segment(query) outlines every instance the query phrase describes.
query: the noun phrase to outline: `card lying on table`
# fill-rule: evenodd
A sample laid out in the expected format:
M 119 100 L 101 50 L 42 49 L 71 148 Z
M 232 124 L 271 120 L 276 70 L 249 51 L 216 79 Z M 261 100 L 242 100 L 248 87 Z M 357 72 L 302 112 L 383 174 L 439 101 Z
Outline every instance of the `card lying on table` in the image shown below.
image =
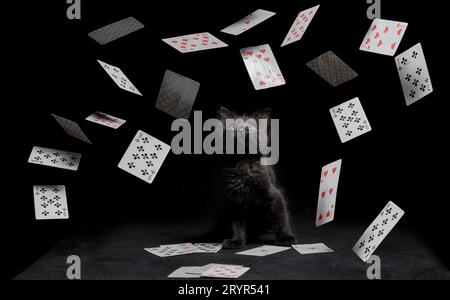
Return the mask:
M 362 135 L 371 131 L 371 127 L 360 102 L 358 98 L 353 99 L 348 101 L 331 109 L 330 110 L 331 115 L 334 123 L 337 130 L 342 143 L 344 143 Z
M 42 165 L 76 171 L 78 168 L 81 158 L 81 154 L 59 150 L 54 149 L 35 146 L 33 148 L 28 161 L 30 163 Z
M 251 268 L 241 266 L 239 265 L 232 265 L 214 264 L 213 266 L 206 271 L 201 274 L 203 277 L 222 278 L 238 278 L 248 271 Z
M 222 248 L 223 244 L 221 243 L 195 243 L 194 246 L 198 248 L 199 252 L 208 253 L 215 253 L 219 252 Z
M 284 247 L 268 245 L 263 246 L 252 249 L 236 253 L 236 254 L 243 255 L 253 256 L 257 256 L 261 257 L 277 253 L 288 250 L 291 248 L 289 247 Z
M 309 254 L 326 253 L 335 252 L 324 244 L 322 243 L 319 243 L 315 244 L 306 244 L 292 245 L 293 248 L 301 254 L 306 255 L 304 254 Z
M 36 220 L 63 219 L 68 219 L 69 215 L 67 203 L 67 199 L 65 187 L 64 185 L 37 185 L 33 187 L 34 193 L 35 214 Z
M 393 56 L 397 50 L 402 39 L 405 33 L 408 24 L 406 23 L 394 21 L 379 19 L 374 19 L 371 26 L 368 31 L 360 47 L 360 50 L 365 51 L 371 52 L 384 55 Z
M 408 105 L 412 104 L 433 92 L 433 88 L 431 82 L 430 77 L 421 44 L 419 43 L 409 49 L 395 58 L 396 63 L 406 103 Z
M 393 202 L 389 202 L 382 211 L 371 224 L 366 230 L 361 237 L 354 246 L 353 250 L 364 262 L 368 260 L 373 253 L 402 217 L 404 215 L 404 211 Z
M 240 50 L 240 52 L 255 89 L 258 90 L 274 87 L 286 84 L 280 69 L 269 45 L 263 45 L 245 48 Z
M 341 159 L 323 167 L 321 174 L 316 218 L 316 227 L 323 225 L 334 220 L 334 214 L 336 202 L 336 198 L 339 178 L 342 161 Z
M 170 146 L 149 135 L 144 132 L 139 130 L 118 165 L 119 168 L 149 183 L 152 183 L 170 150 Z
M 180 52 L 183 53 L 195 52 L 197 51 L 214 49 L 219 48 L 225 47 L 229 46 L 208 32 L 203 33 L 199 33 L 186 35 L 175 37 L 167 38 L 163 39 L 163 41 Z
M 234 35 L 238 35 L 244 32 L 261 23 L 274 15 L 275 15 L 275 13 L 261 9 L 259 9 L 244 18 L 229 26 L 221 30 L 221 32 L 222 32 Z
M 314 7 L 300 12 L 295 20 L 292 25 L 281 46 L 282 47 L 284 46 L 300 40 L 303 36 L 308 27 L 315 15 L 320 6 L 318 5 Z
M 144 25 L 132 17 L 127 18 L 105 26 L 89 33 L 88 36 L 89 36 L 100 44 L 104 45 L 136 31 L 140 29 L 144 28 Z

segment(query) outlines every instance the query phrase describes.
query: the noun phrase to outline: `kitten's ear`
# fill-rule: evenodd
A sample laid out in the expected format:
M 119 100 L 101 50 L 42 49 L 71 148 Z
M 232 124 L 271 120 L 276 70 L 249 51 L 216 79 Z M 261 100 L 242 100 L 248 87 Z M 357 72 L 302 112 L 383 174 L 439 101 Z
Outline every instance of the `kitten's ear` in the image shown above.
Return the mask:
M 233 119 L 234 114 L 231 111 L 224 107 L 220 105 L 218 105 L 217 114 L 219 118 L 223 120 L 228 119 Z
M 259 119 L 263 119 L 263 118 L 267 119 L 271 119 L 272 115 L 272 108 L 271 106 L 257 112 L 256 114 Z

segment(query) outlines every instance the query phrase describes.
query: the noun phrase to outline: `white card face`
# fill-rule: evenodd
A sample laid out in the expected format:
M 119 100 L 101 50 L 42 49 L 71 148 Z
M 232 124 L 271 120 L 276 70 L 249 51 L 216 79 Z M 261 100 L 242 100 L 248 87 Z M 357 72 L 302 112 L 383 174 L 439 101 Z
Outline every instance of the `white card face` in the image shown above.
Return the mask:
M 403 91 L 407 106 L 412 104 L 433 92 L 433 89 L 424 54 L 420 42 L 418 44 L 396 57 L 396 63 Z
M 237 254 L 242 255 L 257 256 L 261 257 L 269 255 L 288 250 L 291 248 L 289 247 L 283 247 L 277 246 L 266 245 L 252 249 L 236 253 Z
M 329 110 L 336 128 L 342 143 L 344 143 L 371 131 L 371 127 L 358 97 L 348 101 Z
M 275 15 L 275 13 L 261 9 L 256 10 L 256 11 L 242 19 L 231 25 L 221 30 L 221 32 L 227 33 L 233 35 L 238 35 L 244 32 L 261 23 L 274 15 Z
M 316 218 L 316 227 L 323 225 L 334 220 L 334 215 L 336 203 L 336 198 L 342 160 L 338 160 L 322 168 L 319 191 L 317 211 Z
M 181 244 L 163 245 L 162 245 L 158 247 L 150 248 L 145 248 L 144 250 L 160 257 L 168 257 L 189 254 L 193 253 L 197 253 L 200 251 L 193 244 L 189 243 L 185 243 Z
M 201 274 L 197 274 L 193 272 L 199 272 L 197 271 L 201 268 L 197 267 L 181 267 L 179 268 L 170 274 L 169 273 L 168 278 L 200 278 L 201 276 Z
M 166 43 L 177 50 L 182 53 L 197 52 L 195 51 L 207 50 L 225 47 L 229 46 L 208 32 L 203 33 L 192 34 L 162 39 Z
M 317 243 L 315 244 L 306 244 L 292 245 L 293 248 L 301 254 L 303 255 L 308 254 L 326 253 L 335 252 L 324 244 L 322 243 Z
M 67 203 L 67 199 L 65 187 L 64 185 L 37 185 L 33 187 L 34 195 L 35 214 L 36 220 L 64 219 L 68 219 L 69 215 Z
M 208 264 L 203 266 L 202 266 L 185 271 L 190 274 L 201 276 L 201 274 L 207 271 L 217 264 Z
M 60 126 L 62 127 L 65 132 L 69 135 L 89 144 L 92 144 L 88 137 L 86 135 L 77 123 L 65 118 L 52 114 L 52 115 Z
M 215 253 L 219 252 L 222 248 L 223 244 L 221 243 L 196 243 L 193 245 L 199 249 L 199 252 L 208 253 Z
M 303 36 L 309 25 L 314 17 L 320 6 L 318 5 L 314 7 L 300 12 L 297 17 L 293 23 L 282 44 L 281 43 L 281 47 L 285 46 L 292 43 L 300 40 Z
M 286 83 L 269 45 L 263 45 L 241 49 L 240 52 L 255 89 L 260 90 L 278 86 L 286 84 Z
M 202 273 L 203 278 L 204 277 L 223 278 L 238 278 L 243 275 L 243 274 L 249 270 L 249 269 L 250 268 L 237 265 L 225 265 L 215 264 L 208 270 Z
M 152 183 L 170 150 L 170 146 L 149 135 L 144 132 L 139 130 L 119 163 L 118 167 L 123 170 L 149 183 Z
M 100 112 L 97 111 L 86 118 L 86 120 L 115 129 L 117 129 L 125 123 L 126 123 L 126 120 L 125 120 Z
M 367 261 L 381 243 L 402 217 L 404 215 L 404 211 L 400 208 L 393 202 L 389 202 L 382 211 L 366 230 L 361 237 L 353 247 L 353 251 L 365 262 Z
M 42 165 L 76 171 L 80 163 L 81 158 L 81 154 L 59 150 L 54 149 L 35 146 L 33 148 L 28 161 L 30 163 Z
M 368 31 L 360 47 L 360 50 L 365 51 L 371 52 L 384 55 L 393 56 L 397 50 L 402 39 L 405 33 L 408 24 L 402 22 L 392 21 L 380 19 L 374 19 L 371 26 Z
M 122 89 L 138 95 L 143 96 L 142 95 L 126 76 L 121 70 L 120 68 L 110 65 L 99 60 L 97 60 L 102 67 L 118 86 Z

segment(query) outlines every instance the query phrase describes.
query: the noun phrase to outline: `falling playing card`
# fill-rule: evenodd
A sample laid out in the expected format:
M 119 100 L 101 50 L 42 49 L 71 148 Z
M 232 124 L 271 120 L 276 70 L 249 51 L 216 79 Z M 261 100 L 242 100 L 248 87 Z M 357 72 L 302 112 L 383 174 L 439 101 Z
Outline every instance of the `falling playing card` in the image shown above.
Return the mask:
M 134 32 L 140 29 L 144 28 L 144 25 L 132 17 L 127 18 L 111 24 L 105 26 L 89 33 L 88 35 L 93 39 L 99 43 L 99 44 L 104 45 L 115 40 Z
M 374 19 L 371 26 L 368 31 L 361 45 L 360 50 L 391 56 L 395 54 L 404 35 L 408 24 L 400 22 L 386 20 L 380 19 Z
M 403 91 L 407 105 L 410 105 L 433 92 L 433 88 L 431 82 L 428 70 L 421 44 L 419 42 L 418 44 L 401 54 L 395 58 L 397 67 L 401 82 Z
M 168 257 L 189 254 L 194 253 L 198 253 L 199 251 L 197 247 L 190 243 L 184 243 L 180 244 L 162 245 L 160 247 L 150 248 L 145 248 L 146 251 L 160 257 Z
M 336 87 L 340 85 L 357 77 L 359 75 L 343 61 L 331 51 L 330 51 L 322 55 L 307 63 L 307 66 L 311 69 L 318 75 L 334 87 Z
M 238 35 L 261 23 L 274 15 L 275 15 L 275 13 L 261 9 L 259 9 L 254 12 L 246 17 L 227 27 L 221 30 L 221 32 L 227 33 L 233 35 Z
M 170 146 L 149 135 L 144 132 L 139 130 L 119 163 L 118 167 L 127 172 L 149 183 L 152 183 L 170 150 Z
M 269 45 L 263 45 L 241 49 L 240 52 L 246 67 L 255 89 L 258 90 L 274 87 L 286 84 L 285 81 Z
M 324 244 L 322 243 L 318 243 L 316 244 L 306 244 L 292 245 L 293 248 L 301 254 L 303 255 L 307 254 L 326 253 L 335 252 Z
M 155 106 L 158 109 L 176 118 L 181 118 L 188 119 L 192 109 L 201 84 L 191 79 L 176 73 L 169 70 L 166 70 Z
M 87 143 L 92 144 L 88 137 L 86 135 L 82 130 L 78 124 L 72 121 L 62 117 L 52 114 L 51 114 L 55 119 L 57 122 L 63 129 L 67 134 L 80 140 Z
M 182 36 L 174 37 L 163 39 L 164 42 L 176 49 L 182 53 L 194 52 L 197 51 L 219 48 L 225 47 L 229 46 L 208 32 L 192 34 Z
M 373 253 L 402 217 L 404 215 L 404 211 L 392 202 L 389 202 L 382 211 L 366 230 L 361 237 L 354 246 L 353 250 L 364 262 L 368 260 Z
M 330 112 L 342 143 L 346 142 L 364 134 L 371 131 L 371 127 L 360 102 L 358 98 L 355 98 L 331 109 L 330 108 Z
M 321 6 L 319 5 L 311 8 L 300 12 L 295 20 L 292 25 L 281 46 L 282 47 L 284 46 L 300 40 L 303 36 L 308 27 L 319 8 Z
M 201 276 L 201 274 L 193 273 L 195 272 L 199 272 L 200 267 L 194 267 L 181 267 L 177 269 L 170 274 L 169 273 L 168 278 L 200 278 Z
M 336 198 L 339 178 L 342 161 L 341 159 L 323 167 L 321 175 L 319 191 L 317 211 L 316 218 L 316 227 L 323 225 L 334 220 L 334 214 L 336 202 Z
M 81 158 L 81 154 L 64 151 L 41 147 L 35 146 L 33 148 L 28 161 L 30 163 L 42 165 L 76 171 L 78 168 Z
M 100 112 L 97 111 L 86 118 L 86 120 L 102 125 L 115 129 L 117 129 L 125 123 L 126 121 L 116 117 Z
M 208 253 L 215 253 L 219 252 L 222 248 L 223 244 L 221 243 L 196 243 L 193 245 L 199 249 L 199 252 Z
M 67 203 L 66 191 L 64 185 L 37 185 L 33 187 L 34 193 L 35 215 L 37 220 L 62 219 L 68 219 L 69 217 Z
M 206 271 L 201 274 L 203 277 L 222 278 L 238 278 L 241 276 L 251 268 L 241 266 L 239 265 L 230 265 L 214 264 L 210 269 Z
M 120 69 L 116 67 L 103 62 L 99 60 L 97 60 L 99 63 L 108 74 L 118 86 L 122 89 L 138 95 L 143 96 L 142 95 Z
M 291 248 L 289 247 L 283 247 L 277 246 L 265 245 L 256 248 L 236 253 L 237 254 L 242 255 L 257 256 L 261 257 L 269 255 L 288 250 Z

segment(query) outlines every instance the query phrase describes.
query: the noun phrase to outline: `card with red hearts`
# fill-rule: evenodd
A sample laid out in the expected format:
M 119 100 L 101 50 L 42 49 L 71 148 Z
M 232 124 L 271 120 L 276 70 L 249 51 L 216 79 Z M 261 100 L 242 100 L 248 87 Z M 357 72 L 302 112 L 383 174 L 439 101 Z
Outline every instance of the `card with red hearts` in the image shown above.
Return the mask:
M 401 41 L 405 33 L 408 24 L 406 23 L 394 21 L 379 19 L 374 19 L 371 26 L 368 31 L 360 47 L 360 50 L 384 55 L 393 56 L 396 52 Z
M 250 29 L 263 22 L 276 14 L 276 13 L 261 9 L 258 9 L 252 13 L 244 18 L 221 30 L 222 32 L 233 35 L 238 35 Z
M 163 39 L 163 41 L 180 52 L 182 53 L 186 53 L 204 50 L 208 50 L 218 48 L 226 47 L 229 46 L 208 32 L 203 32 L 205 33 L 201 33 L 191 34 L 182 36 L 167 38 Z
M 240 49 L 240 52 L 246 67 L 255 89 L 258 90 L 274 87 L 286 84 L 286 83 L 272 51 L 269 44 Z
M 282 47 L 292 43 L 300 40 L 303 36 L 309 25 L 314 17 L 320 6 L 321 5 L 316 6 L 311 8 L 300 12 L 297 17 L 294 21 L 281 46 Z
M 334 220 L 337 190 L 341 167 L 342 163 L 342 159 L 334 162 L 323 167 L 322 170 L 320 182 L 316 220 L 316 227 L 318 227 Z

